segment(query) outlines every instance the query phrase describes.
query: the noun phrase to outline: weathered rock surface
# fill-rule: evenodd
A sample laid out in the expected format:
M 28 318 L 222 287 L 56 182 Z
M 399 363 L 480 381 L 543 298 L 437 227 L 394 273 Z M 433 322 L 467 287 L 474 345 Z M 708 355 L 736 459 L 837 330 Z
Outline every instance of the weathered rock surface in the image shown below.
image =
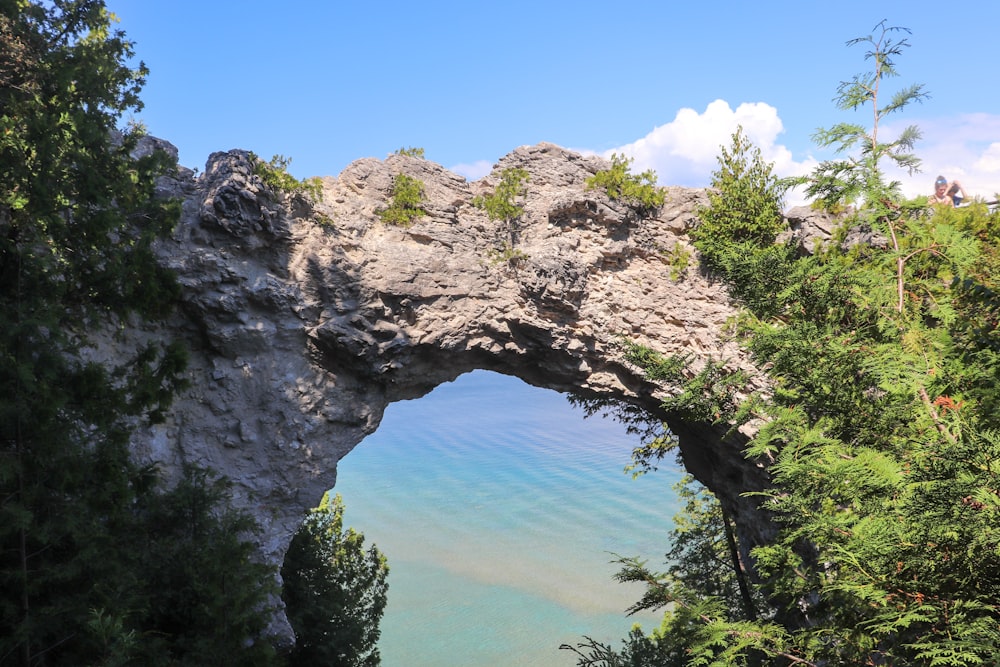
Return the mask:
M 739 348 L 723 336 L 724 323 L 735 311 L 724 288 L 690 267 L 675 281 L 667 254 L 678 245 L 694 254 L 686 235 L 705 196 L 702 190 L 667 187 L 667 203 L 655 217 L 641 219 L 627 207 L 585 187 L 586 178 L 609 164 L 547 144 L 519 148 L 502 159 L 489 177 L 471 183 L 429 161 L 406 156 L 356 160 L 336 178 L 324 178 L 321 203 L 273 192 L 254 175 L 247 152 L 214 153 L 199 178 L 186 170 L 160 184 L 163 194 L 183 199 L 183 217 L 171 240 L 159 245 L 160 262 L 176 270 L 183 288 L 183 307 L 162 330 L 130 330 L 132 340 L 165 332 L 185 339 L 191 349 L 190 388 L 175 404 L 166 423 L 138 435 L 135 450 L 148 459 L 161 461 L 168 472 L 188 461 L 211 466 L 235 481 L 235 502 L 252 511 L 265 529 L 264 554 L 279 560 L 300 517 L 335 483 L 337 461 L 376 429 L 389 402 L 416 398 L 472 369 L 488 369 L 518 377 L 535 386 L 627 401 L 664 418 L 679 438 L 687 467 L 720 495 L 732 512 L 748 545 L 759 541 L 768 527 L 738 493 L 761 486 L 764 472 L 741 459 L 739 436 L 724 441 L 712 428 L 660 414 L 662 391 L 624 361 L 617 341 L 622 335 L 666 353 L 690 354 L 697 365 L 710 357 L 744 365 Z M 489 252 L 503 232 L 471 201 L 490 192 L 505 167 L 523 167 L 530 175 L 518 248 L 527 256 L 517 267 L 491 262 Z M 425 182 L 428 214 L 406 228 L 382 224 L 376 212 L 387 205 L 394 175 L 404 173 Z

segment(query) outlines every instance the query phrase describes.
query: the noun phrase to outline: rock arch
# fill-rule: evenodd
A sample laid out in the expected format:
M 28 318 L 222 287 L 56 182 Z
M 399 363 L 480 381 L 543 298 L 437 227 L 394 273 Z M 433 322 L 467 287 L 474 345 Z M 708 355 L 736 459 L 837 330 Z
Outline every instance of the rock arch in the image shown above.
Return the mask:
M 761 486 L 764 472 L 741 459 L 739 434 L 726 440 L 710 426 L 680 422 L 660 410 L 661 391 L 623 360 L 617 341 L 622 335 L 664 352 L 689 354 L 696 363 L 710 357 L 745 366 L 740 349 L 722 336 L 723 323 L 735 312 L 723 287 L 689 267 L 680 277 L 669 253 L 693 254 L 686 238 L 704 191 L 667 187 L 667 203 L 655 217 L 641 218 L 626 206 L 586 187 L 586 179 L 608 163 L 548 144 L 519 148 L 502 159 L 489 177 L 471 183 L 430 161 L 401 155 L 355 161 L 336 178 L 323 178 L 323 201 L 316 203 L 272 191 L 253 174 L 248 152 L 213 153 L 200 178 L 185 170 L 159 184 L 164 195 L 182 199 L 183 217 L 173 237 L 158 248 L 159 261 L 177 271 L 183 290 L 181 310 L 161 327 L 130 330 L 116 345 L 165 334 L 186 339 L 191 350 L 191 389 L 176 402 L 166 423 L 136 436 L 136 452 L 175 471 L 185 461 L 210 465 L 235 481 L 235 502 L 252 511 L 265 529 L 264 553 L 278 560 L 300 516 L 335 482 L 336 462 L 377 427 L 387 404 L 416 397 L 475 368 L 496 371 L 551 390 L 626 401 L 666 420 L 679 437 L 686 466 L 724 499 L 749 545 L 763 539 L 768 527 L 738 493 Z M 501 229 L 473 204 L 474 196 L 489 192 L 507 166 L 529 172 L 519 247 L 527 257 L 515 267 L 492 262 L 489 253 Z M 405 173 L 425 183 L 427 214 L 408 227 L 383 225 L 376 212 L 387 203 L 394 175 Z

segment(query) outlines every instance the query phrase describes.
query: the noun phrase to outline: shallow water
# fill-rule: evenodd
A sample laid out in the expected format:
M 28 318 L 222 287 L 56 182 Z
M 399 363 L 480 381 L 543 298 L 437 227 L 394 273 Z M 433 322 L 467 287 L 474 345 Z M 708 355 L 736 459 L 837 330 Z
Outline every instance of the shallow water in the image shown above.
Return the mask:
M 516 379 L 479 370 L 439 387 L 423 398 L 389 405 L 380 428 L 339 463 L 336 489 L 345 500 L 345 523 L 360 531 L 386 555 L 390 565 L 388 606 L 381 625 L 380 650 L 384 667 L 574 666 L 573 654 L 557 649 L 561 643 L 577 643 L 584 634 L 617 646 L 636 621 L 647 630 L 658 625 L 658 614 L 627 618 L 623 611 L 640 596 L 642 588 L 615 583 L 612 553 L 647 558 L 654 567 L 662 563 L 672 519 L 679 506 L 671 487 L 683 473 L 671 464 L 635 481 L 623 471 L 638 440 L 612 419 L 586 418 L 559 393 L 531 387 Z

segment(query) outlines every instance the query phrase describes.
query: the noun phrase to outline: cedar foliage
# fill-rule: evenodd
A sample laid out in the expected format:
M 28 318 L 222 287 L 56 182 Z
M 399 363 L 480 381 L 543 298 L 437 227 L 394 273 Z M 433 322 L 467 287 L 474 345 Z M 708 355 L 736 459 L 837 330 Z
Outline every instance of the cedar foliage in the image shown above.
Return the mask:
M 781 212 L 781 201 L 786 185 L 774 175 L 772 166 L 764 161 L 759 150 L 746 136 L 741 126 L 732 136 L 730 147 L 722 147 L 719 159 L 719 169 L 713 172 L 712 185 L 708 192 L 709 205 L 698 208 L 700 223 L 691 233 L 693 243 L 700 253 L 702 265 L 725 280 L 734 294 L 752 308 L 765 309 L 772 300 L 770 295 L 786 282 L 788 266 L 794 251 L 791 246 L 775 244 L 776 237 L 786 228 Z
M 138 127 L 117 128 L 123 113 L 138 110 L 146 66 L 128 67 L 134 49 L 100 0 L 0 0 L 0 527 L 0 665 L 282 665 L 266 635 L 277 595 L 275 569 L 257 561 L 257 526 L 250 515 L 229 508 L 230 485 L 207 470 L 187 467 L 173 485 L 166 485 L 155 468 L 131 460 L 128 441 L 137 422 L 160 423 L 177 392 L 185 388 L 186 349 L 176 341 L 156 341 L 134 350 L 131 357 L 101 364 L 88 358 L 88 337 L 93 328 L 112 330 L 128 321 L 153 320 L 170 313 L 179 290 L 172 274 L 158 267 L 151 244 L 175 225 L 180 206 L 155 197 L 155 180 L 176 168 L 163 152 L 133 156 L 143 131 Z M 299 183 L 286 174 L 287 159 L 257 164 L 273 188 L 310 192 L 311 182 Z M 366 595 L 362 582 L 351 589 Z
M 130 459 L 129 438 L 137 421 L 160 422 L 176 392 L 185 387 L 186 350 L 175 341 L 157 341 L 133 351 L 132 357 L 102 364 L 87 357 L 88 336 L 93 328 L 113 329 L 131 318 L 152 320 L 171 312 L 178 290 L 172 275 L 159 267 L 152 254 L 152 242 L 173 228 L 179 205 L 155 198 L 155 179 L 175 167 L 164 153 L 132 156 L 143 133 L 138 126 L 117 127 L 123 113 L 140 109 L 139 94 L 147 69 L 128 65 L 134 50 L 99 0 L 0 1 L 0 469 L 0 665 L 266 664 L 276 657 L 267 641 L 257 641 L 270 617 L 269 588 L 274 572 L 252 560 L 252 525 L 247 517 L 226 508 L 226 488 L 203 471 L 187 470 L 178 484 L 167 489 L 156 471 Z
M 296 646 L 289 658 L 292 664 L 313 664 L 334 667 L 376 667 L 381 663 L 377 643 L 380 634 L 379 624 L 387 602 L 387 578 L 389 569 L 385 558 L 374 545 L 365 550 L 363 535 L 343 525 L 343 503 L 339 494 L 332 497 L 328 491 L 319 505 L 308 514 L 290 543 L 282 570 L 284 583 L 283 594 L 289 620 L 296 633 Z
M 745 314 L 736 325 L 738 335 L 760 368 L 767 368 L 773 389 L 753 401 L 751 410 L 711 411 L 712 419 L 734 426 L 752 416 L 765 420 L 745 455 L 770 469 L 771 487 L 758 496 L 763 509 L 774 515 L 778 531 L 773 541 L 753 550 L 757 594 L 768 602 L 763 617 L 734 616 L 731 604 L 695 579 L 650 570 L 645 563 L 625 558 L 619 578 L 648 585 L 641 608 L 671 605 L 660 628 L 648 635 L 633 631 L 619 650 L 591 639 L 575 647 L 581 665 L 994 665 L 1000 650 L 1000 417 L 997 410 L 1000 363 L 998 340 L 1000 219 L 981 205 L 918 216 L 910 214 L 920 203 L 902 201 L 880 170 L 885 158 L 912 168 L 919 163 L 907 150 L 918 132 L 911 128 L 889 143 L 879 136 L 879 121 L 923 96 L 920 86 L 905 87 L 881 107 L 878 96 L 907 42 L 892 40 L 902 30 L 879 23 L 872 35 L 848 43 L 866 45 L 875 71 L 840 87 L 840 107 L 872 106 L 873 127 L 842 124 L 818 135 L 856 153 L 836 163 L 822 163 L 808 181 L 813 195 L 829 202 L 853 202 L 857 208 L 844 225 L 872 225 L 892 238 L 889 247 L 829 247 L 809 257 L 783 256 L 784 282 L 775 285 L 767 271 L 752 271 L 741 279 L 757 282 L 749 292 L 768 299 L 744 298 Z M 634 356 L 655 374 L 665 362 L 647 350 Z M 685 392 L 718 403 L 718 397 L 688 383 Z M 732 234 L 720 242 L 739 242 Z

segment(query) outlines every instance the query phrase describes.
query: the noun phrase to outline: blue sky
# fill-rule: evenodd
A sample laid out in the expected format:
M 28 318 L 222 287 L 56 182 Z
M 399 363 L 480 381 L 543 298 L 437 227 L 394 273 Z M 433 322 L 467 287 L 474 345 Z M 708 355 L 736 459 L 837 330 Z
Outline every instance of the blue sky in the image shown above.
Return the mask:
M 246 148 L 266 158 L 279 153 L 292 159 L 290 170 L 295 176 L 336 175 L 353 159 L 384 156 L 401 147 L 424 147 L 427 158 L 474 180 L 515 147 L 545 141 L 585 152 L 630 154 L 637 169 L 654 168 L 662 185 L 707 186 L 720 147 L 741 123 L 782 175 L 804 172 L 825 156 L 811 142 L 815 130 L 842 121 L 868 123 L 868 112 L 838 112 L 832 101 L 839 83 L 868 70 L 863 46 L 846 47 L 847 40 L 868 35 L 881 20 L 911 29 L 910 46 L 896 62 L 901 77 L 889 81 L 890 91 L 912 83 L 924 84 L 930 98 L 899 115 L 893 123 L 919 125 L 925 134 L 916 151 L 924 159 L 923 173 L 903 182 L 908 194 L 929 193 L 937 173 L 961 180 L 969 193 L 990 197 L 1000 189 L 1000 99 L 994 51 L 1000 17 L 1000 2 L 946 4 L 921 1 L 727 2 L 508 0 L 501 2 L 406 2 L 211 0 L 107 0 L 150 71 L 140 118 L 152 133 L 177 145 L 183 165 L 201 169 L 211 151 Z

